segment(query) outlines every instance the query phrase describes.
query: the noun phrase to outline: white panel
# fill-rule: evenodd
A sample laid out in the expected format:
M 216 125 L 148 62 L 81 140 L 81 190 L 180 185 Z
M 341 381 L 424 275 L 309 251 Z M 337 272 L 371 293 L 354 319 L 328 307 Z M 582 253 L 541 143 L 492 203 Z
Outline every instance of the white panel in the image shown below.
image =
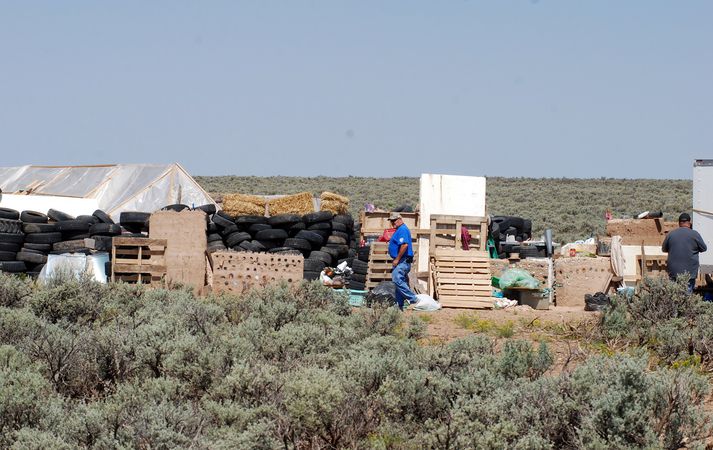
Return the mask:
M 637 256 L 641 256 L 641 245 L 622 245 L 622 252 L 625 262 L 624 273 L 624 277 L 628 278 L 635 277 L 637 273 Z M 644 246 L 644 251 L 647 256 L 656 256 L 667 255 L 662 251 L 660 246 Z
M 698 255 L 702 273 L 711 273 L 713 270 L 713 160 L 696 160 L 693 169 L 693 213 L 692 218 L 693 228 L 700 233 L 709 250 Z
M 430 174 L 422 174 L 420 180 L 420 199 L 419 214 L 420 228 L 430 228 L 430 215 L 435 214 L 471 216 L 486 216 L 486 177 L 461 176 Z M 428 248 L 428 238 L 419 238 L 419 252 L 418 271 L 427 271 L 429 258 L 428 251 L 422 251 Z

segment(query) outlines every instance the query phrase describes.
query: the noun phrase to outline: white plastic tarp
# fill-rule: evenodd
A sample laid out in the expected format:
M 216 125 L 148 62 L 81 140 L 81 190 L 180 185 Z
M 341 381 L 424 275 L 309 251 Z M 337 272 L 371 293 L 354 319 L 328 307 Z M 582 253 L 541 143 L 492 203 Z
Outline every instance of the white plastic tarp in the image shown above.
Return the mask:
M 71 276 L 79 280 L 83 275 L 87 275 L 97 282 L 103 283 L 107 283 L 107 275 L 105 269 L 105 263 L 109 261 L 109 253 L 100 252 L 92 255 L 86 255 L 78 253 L 70 253 L 55 255 L 49 255 L 46 264 L 42 269 L 38 277 L 38 281 L 45 282 L 58 275 L 67 276 Z
M 133 165 L 76 166 L 51 167 L 39 166 L 26 166 L 10 168 L 0 168 L 0 188 L 6 194 L 21 193 L 26 204 L 14 204 L 13 209 L 25 210 L 31 209 L 45 213 L 48 208 L 26 206 L 32 204 L 29 199 L 41 197 L 55 199 L 61 198 L 94 199 L 92 209 L 84 209 L 77 214 L 90 214 L 96 209 L 102 209 L 117 220 L 122 211 L 134 211 L 153 212 L 169 204 L 181 203 L 193 206 L 215 203 L 210 197 L 180 165 L 176 164 L 153 165 L 149 164 L 135 164 Z M 59 209 L 64 202 L 50 208 Z M 76 209 L 66 212 L 76 215 Z
M 75 216 L 86 214 L 92 214 L 98 207 L 98 203 L 96 199 L 90 198 L 79 198 L 65 197 L 0 194 L 0 207 L 8 208 L 20 211 L 26 210 L 37 211 L 46 213 L 50 208 L 65 212 L 68 214 Z

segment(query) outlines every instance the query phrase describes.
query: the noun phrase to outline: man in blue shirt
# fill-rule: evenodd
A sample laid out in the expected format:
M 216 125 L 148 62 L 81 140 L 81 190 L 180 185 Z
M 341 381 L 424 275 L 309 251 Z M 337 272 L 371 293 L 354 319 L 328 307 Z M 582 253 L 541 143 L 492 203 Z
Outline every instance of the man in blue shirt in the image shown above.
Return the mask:
M 390 257 L 393 258 L 392 280 L 396 287 L 395 296 L 399 309 L 403 310 L 404 300 L 408 300 L 410 304 L 415 302 L 416 296 L 410 289 L 408 283 L 408 277 L 413 259 L 413 255 L 412 240 L 410 231 L 404 223 L 400 214 L 394 212 L 390 214 L 389 219 L 393 228 L 397 228 L 389 241 L 388 249 Z

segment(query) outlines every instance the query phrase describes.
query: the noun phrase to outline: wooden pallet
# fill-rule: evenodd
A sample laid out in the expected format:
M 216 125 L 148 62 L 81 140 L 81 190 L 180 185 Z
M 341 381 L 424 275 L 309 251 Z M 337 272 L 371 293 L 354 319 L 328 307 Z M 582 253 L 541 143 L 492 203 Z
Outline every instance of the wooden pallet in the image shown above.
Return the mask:
M 111 282 L 122 281 L 129 283 L 160 284 L 166 274 L 165 252 L 166 246 L 166 239 L 137 238 L 133 237 L 114 237 L 112 241 L 112 265 Z
M 370 245 L 370 251 L 367 276 L 365 286 L 366 290 L 371 290 L 383 281 L 391 281 L 391 275 L 393 267 L 392 262 L 393 260 L 388 253 L 388 242 L 375 242 Z M 413 243 L 414 257 L 414 261 L 417 261 L 418 244 Z
M 437 249 L 431 256 L 431 261 L 436 297 L 443 307 L 470 308 L 492 308 L 493 305 L 489 257 L 487 252 L 475 251 L 467 251 L 451 249 Z
M 483 217 L 460 216 L 446 215 L 430 215 L 429 253 L 432 257 L 434 251 L 440 248 L 444 248 L 462 250 L 461 228 L 466 227 L 471 236 L 471 240 L 469 246 L 471 251 L 485 251 L 486 247 L 488 234 L 487 219 Z

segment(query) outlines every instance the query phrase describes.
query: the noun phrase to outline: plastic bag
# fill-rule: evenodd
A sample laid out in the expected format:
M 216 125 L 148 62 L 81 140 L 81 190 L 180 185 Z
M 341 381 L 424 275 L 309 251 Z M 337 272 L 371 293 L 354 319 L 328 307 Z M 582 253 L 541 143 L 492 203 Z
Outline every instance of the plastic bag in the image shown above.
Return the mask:
M 585 311 L 601 311 L 606 307 L 610 305 L 610 298 L 602 292 L 598 292 L 593 295 L 589 294 L 585 294 Z
M 417 294 L 413 308 L 413 309 L 419 311 L 435 311 L 441 309 L 441 305 L 434 299 L 430 296 L 426 294 Z
M 365 298 L 367 306 L 371 307 L 375 304 L 382 304 L 390 307 L 396 303 L 395 294 L 396 289 L 395 284 L 391 281 L 385 281 L 380 283 L 370 291 Z
M 516 287 L 521 287 L 533 289 L 538 289 L 540 286 L 540 282 L 536 279 L 528 272 L 526 270 L 515 268 L 507 269 L 500 275 L 500 288 L 504 289 Z

